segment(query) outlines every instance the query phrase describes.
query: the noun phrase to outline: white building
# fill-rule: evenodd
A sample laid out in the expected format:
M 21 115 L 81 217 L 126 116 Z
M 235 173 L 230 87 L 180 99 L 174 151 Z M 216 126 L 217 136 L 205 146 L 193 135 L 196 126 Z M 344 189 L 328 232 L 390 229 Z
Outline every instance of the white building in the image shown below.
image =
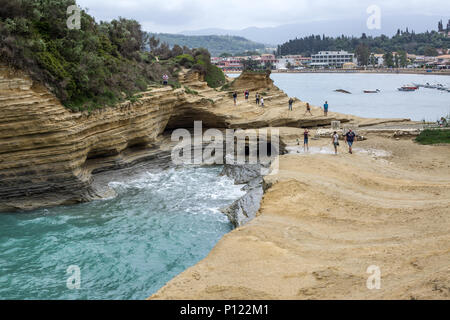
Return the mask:
M 283 57 L 285 56 L 278 58 L 277 62 L 275 63 L 276 69 L 282 70 L 287 69 L 288 65 L 295 66 L 295 58 L 291 57 Z
M 322 67 L 336 67 L 341 68 L 346 63 L 355 63 L 357 62 L 354 54 L 350 53 L 346 51 L 322 51 L 317 54 L 313 55 L 312 56 L 311 66 Z
M 374 65 L 372 66 L 377 67 L 383 67 L 384 65 L 384 55 L 382 54 L 373 54 Z

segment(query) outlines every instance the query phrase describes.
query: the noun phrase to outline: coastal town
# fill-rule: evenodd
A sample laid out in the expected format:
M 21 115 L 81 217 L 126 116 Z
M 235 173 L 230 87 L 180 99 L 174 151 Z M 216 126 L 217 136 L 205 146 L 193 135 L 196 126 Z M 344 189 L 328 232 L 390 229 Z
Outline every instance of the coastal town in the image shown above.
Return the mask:
M 369 64 L 365 66 L 361 62 L 357 57 L 355 53 L 351 53 L 346 51 L 321 51 L 308 57 L 300 55 L 292 55 L 278 56 L 274 54 L 267 53 L 251 55 L 212 57 L 210 62 L 223 70 L 221 71 L 230 73 L 243 71 L 244 65 L 250 61 L 260 68 L 270 69 L 274 71 L 283 72 L 294 71 L 323 70 L 325 69 L 332 70 L 340 69 L 345 70 L 351 70 L 371 68 L 372 69 L 391 69 L 386 62 L 386 54 L 381 54 L 371 53 L 369 59 Z M 436 50 L 439 55 L 435 56 L 418 55 L 406 53 L 406 65 L 402 68 L 409 69 L 448 70 L 450 70 L 450 50 L 446 49 L 438 48 Z M 393 52 L 392 57 L 393 61 L 399 60 L 401 53 Z

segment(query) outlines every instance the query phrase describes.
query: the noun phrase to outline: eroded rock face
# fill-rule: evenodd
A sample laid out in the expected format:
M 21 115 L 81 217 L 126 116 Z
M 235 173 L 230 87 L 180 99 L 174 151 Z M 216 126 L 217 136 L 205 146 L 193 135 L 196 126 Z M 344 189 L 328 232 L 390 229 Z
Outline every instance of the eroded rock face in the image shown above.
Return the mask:
M 88 201 L 102 196 L 91 185 L 91 173 L 96 167 L 96 160 L 109 158 L 119 163 L 129 150 L 150 147 L 164 130 L 175 106 L 182 102 L 183 90 L 173 91 L 168 88 L 153 90 L 151 96 L 144 93 L 143 98 L 135 104 L 126 103 L 116 107 L 102 109 L 92 113 L 73 113 L 68 110 L 44 88 L 33 85 L 17 87 L 15 83 L 22 82 L 19 78 L 2 73 L 2 78 L 3 86 L 0 95 L 0 210 L 31 209 L 37 207 Z M 27 78 L 22 81 L 32 81 Z
M 245 90 L 247 89 L 251 91 L 260 91 L 260 93 L 266 90 L 270 90 L 274 88 L 274 84 L 272 79 L 270 77 L 271 71 L 261 72 L 256 72 L 246 71 L 241 74 L 232 84 L 232 88 L 235 89 Z
M 268 74 L 245 73 L 235 81 L 229 91 L 209 88 L 200 75 L 190 72 L 181 72 L 179 78 L 182 88 L 174 90 L 170 87 L 153 88 L 141 93 L 142 97 L 134 104 L 129 102 L 113 107 L 100 109 L 91 113 L 74 113 L 65 108 L 46 88 L 32 82 L 26 75 L 0 65 L 0 211 L 9 211 L 19 209 L 34 209 L 40 207 L 89 201 L 108 195 L 108 190 L 92 185 L 92 173 L 130 166 L 137 162 L 157 158 L 170 161 L 170 145 L 160 135 L 165 131 L 178 128 L 192 128 L 194 121 L 203 120 L 203 128 L 240 128 L 245 129 L 280 126 L 298 127 L 302 126 L 329 125 L 333 120 L 350 121 L 346 115 L 332 114 L 326 118 L 322 116 L 305 117 L 302 102 L 296 101 L 293 112 L 287 112 L 288 96 L 274 86 Z M 262 108 L 240 97 L 238 105 L 234 106 L 231 93 L 238 88 L 244 88 L 264 93 L 266 106 Z

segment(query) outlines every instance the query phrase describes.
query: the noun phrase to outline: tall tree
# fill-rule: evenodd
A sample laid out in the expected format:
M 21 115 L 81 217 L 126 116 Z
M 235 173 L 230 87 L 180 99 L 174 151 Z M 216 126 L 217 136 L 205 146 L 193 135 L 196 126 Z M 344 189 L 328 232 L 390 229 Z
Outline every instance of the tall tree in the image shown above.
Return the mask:
M 434 48 L 430 46 L 429 46 L 425 48 L 424 53 L 425 56 L 437 56 L 438 54 L 437 50 Z
M 370 50 L 368 46 L 364 44 L 361 44 L 356 48 L 355 53 L 359 64 L 363 66 L 367 66 L 369 63 L 370 54 Z
M 400 67 L 406 67 L 408 64 L 408 60 L 406 51 L 402 51 L 404 50 L 398 52 L 398 54 L 399 59 L 398 63 Z
M 394 67 L 394 61 L 393 54 L 390 52 L 386 52 L 388 53 L 384 54 L 383 59 L 384 57 L 384 63 L 386 67 Z

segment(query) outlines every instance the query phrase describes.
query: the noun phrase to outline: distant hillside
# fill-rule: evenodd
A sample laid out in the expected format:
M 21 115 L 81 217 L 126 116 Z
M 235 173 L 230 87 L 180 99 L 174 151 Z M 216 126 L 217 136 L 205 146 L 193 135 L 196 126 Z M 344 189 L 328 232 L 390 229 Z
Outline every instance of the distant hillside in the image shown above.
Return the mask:
M 218 56 L 223 53 L 235 54 L 249 51 L 264 50 L 266 46 L 263 44 L 254 42 L 242 37 L 236 36 L 224 36 L 226 35 L 219 36 L 215 35 L 197 36 L 189 36 L 177 34 L 170 34 L 161 33 L 157 34 L 150 34 L 160 39 L 161 43 L 166 42 L 171 46 L 178 45 L 182 47 L 185 46 L 191 48 L 206 48 L 214 56 Z
M 353 37 L 341 36 L 336 38 L 316 35 L 291 40 L 279 46 L 277 52 L 279 55 L 300 54 L 308 56 L 319 51 L 327 51 L 344 50 L 354 52 L 359 46 L 363 45 L 368 47 L 370 52 L 383 53 L 397 51 L 405 51 L 412 54 L 429 55 L 437 55 L 437 51 L 433 48 L 450 48 L 450 38 L 435 31 L 422 33 L 416 33 L 407 29 L 406 31 L 398 30 L 396 35 L 392 37 L 382 36 L 375 37 L 363 35 L 362 37 Z
M 447 21 L 448 15 L 437 16 L 419 15 L 414 15 L 406 13 L 399 15 L 391 15 L 383 14 L 382 21 L 382 28 L 379 30 L 368 30 L 366 23 L 368 16 L 363 12 L 360 16 L 356 16 L 352 18 L 322 21 L 300 21 L 294 24 L 287 24 L 274 27 L 258 28 L 260 27 L 251 27 L 240 30 L 222 29 L 213 28 L 200 30 L 180 31 L 181 34 L 198 36 L 214 34 L 219 35 L 230 35 L 244 37 L 250 40 L 275 46 L 286 42 L 292 39 L 299 38 L 315 34 L 325 34 L 329 36 L 335 37 L 343 35 L 350 36 L 359 36 L 364 32 L 369 36 L 391 35 L 395 34 L 398 28 L 403 29 L 408 28 L 418 33 L 436 29 L 436 21 L 442 20 Z

